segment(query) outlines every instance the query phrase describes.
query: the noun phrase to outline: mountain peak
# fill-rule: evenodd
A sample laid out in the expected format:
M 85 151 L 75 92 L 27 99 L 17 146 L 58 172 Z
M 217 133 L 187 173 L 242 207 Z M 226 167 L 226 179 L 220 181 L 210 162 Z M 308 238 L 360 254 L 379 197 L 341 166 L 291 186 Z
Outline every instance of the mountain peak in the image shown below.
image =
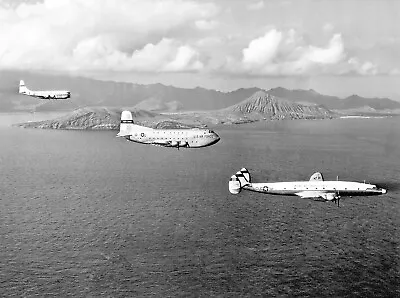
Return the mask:
M 316 106 L 308 106 L 285 100 L 270 94 L 264 91 L 258 91 L 243 101 L 235 105 L 231 106 L 228 110 L 235 113 L 248 114 L 261 114 L 265 117 L 268 117 L 272 119 L 295 118 L 322 118 L 330 116 L 332 113 L 328 110 L 322 107 Z

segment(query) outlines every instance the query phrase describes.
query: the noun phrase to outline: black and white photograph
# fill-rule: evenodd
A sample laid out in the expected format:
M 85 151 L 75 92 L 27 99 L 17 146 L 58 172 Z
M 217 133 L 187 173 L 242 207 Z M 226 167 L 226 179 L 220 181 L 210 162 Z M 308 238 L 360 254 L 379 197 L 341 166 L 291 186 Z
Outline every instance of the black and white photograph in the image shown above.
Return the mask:
M 0 0 L 0 297 L 380 297 L 400 297 L 400 1 L 392 0 Z

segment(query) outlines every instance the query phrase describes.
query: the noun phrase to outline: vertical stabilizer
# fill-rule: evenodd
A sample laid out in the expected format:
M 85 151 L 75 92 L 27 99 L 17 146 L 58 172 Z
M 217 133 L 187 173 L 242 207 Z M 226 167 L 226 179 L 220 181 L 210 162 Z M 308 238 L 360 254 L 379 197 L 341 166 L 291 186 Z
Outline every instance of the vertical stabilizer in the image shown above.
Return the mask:
M 310 178 L 310 181 L 324 181 L 323 175 L 319 172 L 314 173 Z
M 133 132 L 141 130 L 141 129 L 145 130 L 149 130 L 152 128 L 149 128 L 133 124 L 133 120 L 132 113 L 129 111 L 124 110 L 121 114 L 120 130 L 118 134 L 116 135 L 119 137 L 129 136 L 133 134 Z
M 20 80 L 19 87 L 19 93 L 22 94 L 26 94 L 28 90 L 26 86 L 25 85 L 24 81 L 22 80 Z
M 240 181 L 236 175 L 232 175 L 229 181 L 229 189 L 230 193 L 235 194 L 239 194 L 241 191 L 242 186 L 241 185 Z
M 229 181 L 229 191 L 233 194 L 238 194 L 244 186 L 249 185 L 251 185 L 251 178 L 250 174 L 246 168 L 242 168 L 242 169 L 232 176 L 231 177 Z

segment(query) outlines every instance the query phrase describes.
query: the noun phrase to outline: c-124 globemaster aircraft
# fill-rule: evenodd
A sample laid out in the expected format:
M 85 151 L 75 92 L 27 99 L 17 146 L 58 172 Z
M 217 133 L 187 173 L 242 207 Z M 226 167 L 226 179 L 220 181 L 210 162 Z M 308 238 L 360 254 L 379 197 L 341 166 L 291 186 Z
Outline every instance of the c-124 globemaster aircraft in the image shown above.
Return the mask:
M 231 177 L 229 183 L 229 190 L 232 194 L 236 194 L 240 193 L 242 189 L 257 192 L 268 194 L 283 195 L 295 195 L 302 198 L 311 199 L 318 201 L 326 201 L 337 202 L 338 206 L 341 196 L 365 196 L 385 194 L 388 190 L 381 188 L 379 188 L 375 185 L 365 183 L 346 181 L 325 181 L 322 174 L 317 172 L 312 175 L 309 181 L 280 182 L 268 183 L 252 183 L 250 173 L 246 168 L 243 168 Z
M 20 80 L 19 89 L 19 93 L 25 95 L 38 98 L 40 99 L 59 100 L 66 99 L 70 98 L 70 91 L 64 90 L 60 90 L 34 91 L 27 88 L 23 80 Z
M 218 135 L 212 130 L 195 128 L 191 129 L 155 129 L 134 124 L 133 122 L 132 113 L 129 111 L 123 111 L 121 114 L 120 130 L 116 137 L 123 137 L 128 140 L 133 142 L 166 147 L 185 148 L 199 148 L 213 145 L 217 143 L 220 139 Z

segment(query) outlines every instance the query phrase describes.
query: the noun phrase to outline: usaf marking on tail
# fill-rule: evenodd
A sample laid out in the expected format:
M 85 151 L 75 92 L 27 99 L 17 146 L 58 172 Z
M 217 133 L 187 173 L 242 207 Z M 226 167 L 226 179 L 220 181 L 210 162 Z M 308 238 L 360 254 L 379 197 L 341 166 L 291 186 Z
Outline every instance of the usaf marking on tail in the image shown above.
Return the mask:
M 19 93 L 25 95 L 38 98 L 40 99 L 57 100 L 67 99 L 70 98 L 70 91 L 64 90 L 58 90 L 38 91 L 33 91 L 28 89 L 25 84 L 23 80 L 20 80 L 19 89 Z
M 250 173 L 246 168 L 243 168 L 231 177 L 229 183 L 229 191 L 233 194 L 239 194 L 242 189 L 252 191 L 276 195 L 295 195 L 307 199 L 315 199 L 313 200 L 336 202 L 339 207 L 339 201 L 342 196 L 367 196 L 385 194 L 387 190 L 376 186 L 376 185 L 364 183 L 347 181 L 325 181 L 321 173 L 317 172 L 312 175 L 309 181 L 280 182 L 268 183 L 252 183 Z
M 200 129 L 196 128 L 192 129 L 155 129 L 137 125 L 133 123 L 132 115 L 130 111 L 123 111 L 121 114 L 120 130 L 116 137 L 123 137 L 128 140 L 133 142 L 166 147 L 183 148 L 199 148 L 214 145 L 221 139 L 214 131 L 206 129 Z

